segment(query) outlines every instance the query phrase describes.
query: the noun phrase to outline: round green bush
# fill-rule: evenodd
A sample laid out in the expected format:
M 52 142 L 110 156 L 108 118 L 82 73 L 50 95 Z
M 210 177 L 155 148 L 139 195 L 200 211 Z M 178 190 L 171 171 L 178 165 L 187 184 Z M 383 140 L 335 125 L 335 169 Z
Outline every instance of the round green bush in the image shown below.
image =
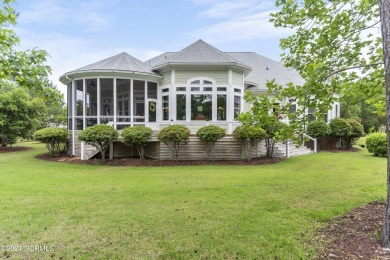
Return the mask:
M 200 140 L 204 142 L 213 143 L 222 138 L 226 135 L 226 130 L 218 126 L 210 125 L 211 126 L 206 126 L 199 129 L 196 134 L 199 139 Z
M 368 150 L 368 152 L 372 153 L 374 156 L 385 157 L 387 156 L 387 135 L 384 133 L 373 133 L 369 135 L 368 135 L 366 139 L 366 147 Z
M 33 138 L 38 141 L 45 143 L 47 148 L 49 152 L 49 154 L 55 155 L 60 153 L 61 151 L 65 149 L 66 144 L 68 141 L 68 133 L 66 129 L 60 128 L 50 127 L 46 127 L 48 128 L 44 128 L 37 131 L 33 134 Z
M 187 143 L 189 139 L 190 133 L 190 129 L 187 127 L 183 125 L 171 125 L 165 128 L 164 128 L 159 132 L 157 137 L 159 141 L 165 144 L 171 151 L 171 157 L 172 161 L 175 157 L 177 161 L 178 160 L 179 154 L 179 152 L 183 145 Z
M 142 126 L 136 126 L 132 127 L 127 127 L 122 130 L 121 134 L 122 138 L 122 142 L 126 144 L 127 145 L 132 145 L 136 147 L 138 151 L 141 160 L 144 160 L 144 148 L 147 143 L 150 139 L 152 137 L 153 131 L 150 127 Z
M 250 140 L 252 142 L 264 139 L 268 136 L 267 135 L 266 131 L 259 126 L 247 125 L 240 125 L 242 126 L 238 126 L 233 132 L 233 135 L 236 139 L 244 141 L 246 140 Z
M 309 136 L 317 138 L 320 137 L 328 136 L 331 132 L 329 125 L 323 120 L 316 120 L 311 122 L 310 122 L 307 127 L 307 133 Z
M 268 123 L 261 124 L 261 128 L 266 131 L 267 137 L 267 138 L 271 138 L 275 137 L 276 134 L 279 134 L 284 130 L 288 128 L 288 125 L 280 121 L 272 121 Z
M 338 137 L 347 137 L 351 135 L 352 133 L 352 128 L 350 124 L 345 119 L 341 118 L 334 118 L 334 119 L 330 121 L 329 126 L 331 130 L 331 135 Z
M 352 126 L 351 133 L 350 137 L 354 138 L 361 137 L 365 135 L 364 130 L 364 128 L 362 124 L 361 124 L 357 121 L 353 119 L 349 119 L 346 121 L 350 124 L 351 128 Z
M 112 142 L 118 138 L 118 134 L 117 130 L 112 127 L 112 126 L 104 124 L 99 124 L 101 125 L 97 125 L 88 127 L 82 131 L 81 132 L 78 137 L 79 140 L 91 145 L 95 146 L 101 152 L 102 156 L 102 161 L 104 164 L 105 160 L 105 153 L 106 151 L 109 147 Z

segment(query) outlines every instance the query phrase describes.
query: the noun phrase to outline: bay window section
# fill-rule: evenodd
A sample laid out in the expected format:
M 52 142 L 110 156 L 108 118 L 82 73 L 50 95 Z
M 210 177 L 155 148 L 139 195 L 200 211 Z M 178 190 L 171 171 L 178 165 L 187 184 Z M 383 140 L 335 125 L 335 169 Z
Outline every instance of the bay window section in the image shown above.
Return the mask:
M 162 112 L 163 120 L 169 120 L 169 96 L 163 96 L 162 99 Z
M 85 98 L 86 119 L 86 126 L 92 126 L 97 124 L 97 109 L 98 105 L 97 92 L 97 79 L 86 79 Z
M 116 80 L 117 100 L 117 121 L 120 122 L 129 122 L 130 120 L 130 103 L 131 99 L 130 90 L 130 80 L 128 79 L 118 79 Z
M 241 112 L 241 97 L 239 96 L 234 96 L 234 119 L 238 119 L 239 116 Z
M 191 120 L 207 120 L 211 121 L 212 119 L 212 95 L 204 95 L 198 94 L 200 95 L 191 95 Z
M 217 120 L 222 121 L 226 121 L 226 104 L 227 96 L 225 95 L 217 95 Z
M 186 95 L 184 94 L 178 94 L 176 97 L 176 119 L 179 120 L 186 120 Z

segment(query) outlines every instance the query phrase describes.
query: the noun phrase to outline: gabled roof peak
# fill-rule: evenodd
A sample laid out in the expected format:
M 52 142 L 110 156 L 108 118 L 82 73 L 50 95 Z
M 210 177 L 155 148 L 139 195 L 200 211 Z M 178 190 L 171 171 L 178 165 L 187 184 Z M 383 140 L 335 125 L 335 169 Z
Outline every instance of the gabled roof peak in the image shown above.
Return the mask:
M 152 66 L 155 68 L 159 68 L 169 64 L 189 64 L 193 65 L 200 64 L 204 65 L 205 64 L 232 64 L 243 67 L 247 67 L 239 61 L 227 54 L 223 52 L 206 42 L 200 39 L 178 52 L 168 56 L 164 56 L 164 59 L 160 59 L 160 62 Z

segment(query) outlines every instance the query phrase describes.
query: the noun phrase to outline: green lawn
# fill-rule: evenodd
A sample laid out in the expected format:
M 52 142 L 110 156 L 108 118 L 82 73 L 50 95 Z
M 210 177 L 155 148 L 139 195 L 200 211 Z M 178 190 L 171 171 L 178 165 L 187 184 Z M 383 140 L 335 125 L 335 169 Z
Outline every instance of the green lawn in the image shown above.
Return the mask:
M 30 151 L 0 154 L 0 245 L 41 245 L 54 246 L 54 252 L 34 252 L 24 250 L 20 252 L 1 252 L 0 258 L 8 256 L 19 258 L 97 258 L 130 258 L 135 259 L 166 258 L 195 259 L 204 258 L 229 258 L 288 259 L 313 258 L 317 248 L 310 243 L 316 229 L 332 217 L 346 212 L 367 202 L 385 199 L 386 159 L 373 157 L 364 151 L 353 153 L 321 153 L 288 159 L 279 164 L 264 166 L 139 167 L 112 167 L 77 165 L 40 161 L 33 156 L 45 152 L 42 145 L 34 145 L 34 149 Z

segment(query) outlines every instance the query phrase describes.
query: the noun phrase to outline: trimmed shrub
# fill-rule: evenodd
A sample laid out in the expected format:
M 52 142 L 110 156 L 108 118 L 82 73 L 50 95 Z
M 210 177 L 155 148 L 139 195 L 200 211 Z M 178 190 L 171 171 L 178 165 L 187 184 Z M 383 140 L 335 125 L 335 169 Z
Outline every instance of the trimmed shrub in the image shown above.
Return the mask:
M 218 126 L 210 125 L 212 126 L 206 126 L 199 129 L 196 134 L 199 140 L 206 142 L 207 146 L 206 153 L 208 159 L 210 160 L 210 153 L 213 161 L 214 159 L 214 151 L 215 143 L 226 135 L 226 130 Z
M 266 138 L 268 136 L 267 135 L 266 131 L 259 126 L 247 125 L 241 125 L 236 128 L 233 132 L 233 136 L 237 139 L 241 141 L 243 145 L 243 152 L 244 158 L 248 159 L 246 160 L 251 160 L 252 156 L 251 151 L 253 146 L 259 141 Z M 249 157 L 248 154 L 248 149 L 249 151 Z
M 158 134 L 158 140 L 166 145 L 170 149 L 171 153 L 171 157 L 172 161 L 174 159 L 178 160 L 179 154 L 179 152 L 183 146 L 183 145 L 187 144 L 188 140 L 189 140 L 190 132 L 189 128 L 183 125 L 171 125 L 167 127 L 162 129 Z
M 347 148 L 352 148 L 353 144 L 356 139 L 365 135 L 363 125 L 361 124 L 357 121 L 353 119 L 348 119 L 347 121 L 350 125 L 352 129 L 351 134 L 350 136 L 346 138 L 346 145 L 349 147 Z
M 387 135 L 384 133 L 372 133 L 367 136 L 366 141 L 366 147 L 368 150 L 368 152 L 372 153 L 374 156 L 385 157 L 387 156 Z
M 44 128 L 37 131 L 33 134 L 33 138 L 36 140 L 46 144 L 46 148 L 47 148 L 50 155 L 57 155 L 66 150 L 66 148 L 68 140 L 68 133 L 66 129 L 61 128 L 47 127 L 48 128 Z
M 328 124 L 323 120 L 316 120 L 311 122 L 310 122 L 307 127 L 307 134 L 312 137 L 317 138 L 327 136 L 331 133 L 331 130 Z
M 101 125 L 97 125 L 88 127 L 82 131 L 81 132 L 78 137 L 80 141 L 84 141 L 87 144 L 95 146 L 101 152 L 102 158 L 102 162 L 104 165 L 105 161 L 105 153 L 106 151 L 109 147 L 112 142 L 118 138 L 118 132 L 111 126 L 104 124 L 99 124 Z
M 135 146 L 137 149 L 141 160 L 144 160 L 144 149 L 146 145 L 151 138 L 153 133 L 153 131 L 150 127 L 142 126 L 135 126 L 133 127 L 127 127 L 122 130 L 121 134 L 123 143 L 130 146 Z
M 336 144 L 336 148 L 348 148 L 348 145 L 342 140 L 346 140 L 351 136 L 352 132 L 352 126 L 345 119 L 341 118 L 335 118 L 330 121 L 329 125 L 331 130 L 331 135 L 337 137 L 338 137 L 338 139 Z

